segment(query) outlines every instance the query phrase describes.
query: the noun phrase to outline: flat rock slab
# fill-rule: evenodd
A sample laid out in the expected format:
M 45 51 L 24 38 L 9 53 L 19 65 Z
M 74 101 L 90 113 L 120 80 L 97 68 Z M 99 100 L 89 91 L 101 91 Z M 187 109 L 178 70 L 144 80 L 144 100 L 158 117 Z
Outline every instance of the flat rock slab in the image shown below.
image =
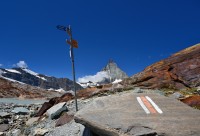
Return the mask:
M 95 99 L 92 103 L 87 106 L 76 113 L 75 118 L 76 122 L 78 122 L 90 128 L 92 131 L 100 136 L 143 136 L 141 135 L 150 136 L 199 136 L 200 132 L 200 111 L 192 108 L 179 101 L 175 99 L 166 97 L 158 94 L 140 94 L 126 93 L 128 94 L 108 96 Z

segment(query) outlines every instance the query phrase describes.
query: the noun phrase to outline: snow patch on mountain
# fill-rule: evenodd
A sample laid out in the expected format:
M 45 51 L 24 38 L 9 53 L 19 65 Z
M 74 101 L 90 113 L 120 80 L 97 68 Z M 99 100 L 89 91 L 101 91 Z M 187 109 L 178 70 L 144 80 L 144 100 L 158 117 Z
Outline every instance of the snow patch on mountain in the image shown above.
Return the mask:
M 1 77 L 3 73 L 8 73 L 0 69 L 0 75 Z
M 122 81 L 122 79 L 114 79 L 116 80 L 112 82 L 112 84 L 116 84 Z
M 14 73 L 21 74 L 20 72 L 14 69 L 4 69 L 7 71 Z
M 62 93 L 65 93 L 66 92 L 63 88 L 57 89 L 56 90 L 52 88 L 51 88 L 47 90 L 50 91 L 54 91 Z
M 35 72 L 25 68 L 23 69 L 22 70 L 32 75 L 36 76 L 36 77 L 46 81 L 46 80 L 48 80 L 43 77 L 39 76 L 39 74 Z
M 76 82 L 84 88 L 91 87 L 95 87 L 100 85 L 97 83 L 95 83 L 90 81 L 88 82 Z

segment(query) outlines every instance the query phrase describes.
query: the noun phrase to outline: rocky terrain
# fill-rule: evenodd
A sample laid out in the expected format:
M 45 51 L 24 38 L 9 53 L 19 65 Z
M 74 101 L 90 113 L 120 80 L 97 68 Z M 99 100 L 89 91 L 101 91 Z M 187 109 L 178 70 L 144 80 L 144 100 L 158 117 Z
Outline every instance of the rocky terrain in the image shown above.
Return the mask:
M 178 89 L 176 90 L 183 89 L 189 89 L 194 88 L 200 86 L 200 44 L 197 44 L 193 46 L 185 49 L 179 52 L 174 54 L 168 58 L 160 61 L 150 66 L 149 66 L 143 71 L 139 73 L 134 75 L 128 79 L 124 80 L 124 84 L 138 86 L 144 88 L 149 88 L 153 89 L 155 88 L 160 89 L 164 88 L 171 89 Z
M 127 90 L 123 90 L 122 86 L 118 87 L 113 87 L 109 85 L 103 87 L 100 89 L 87 89 L 85 95 L 82 91 L 78 96 L 78 108 L 80 112 L 76 113 L 75 108 L 74 96 L 72 94 L 68 93 L 60 97 L 56 97 L 49 100 L 49 101 L 42 104 L 31 104 L 27 105 L 19 104 L 10 104 L 0 103 L 0 134 L 3 136 L 61 136 L 108 136 L 117 136 L 119 131 L 120 136 L 126 133 L 124 136 L 129 136 L 135 135 L 140 136 L 144 135 L 159 136 L 157 135 L 164 136 L 170 134 L 180 135 L 183 134 L 189 135 L 198 136 L 197 131 L 200 129 L 196 129 L 195 124 L 198 124 L 199 118 L 193 118 L 193 116 L 188 116 L 194 114 L 194 116 L 199 117 L 200 111 L 194 110 L 179 102 L 176 99 L 178 95 L 174 94 L 170 97 L 170 101 L 168 101 L 162 102 L 162 105 L 166 105 L 166 102 L 173 104 L 167 110 L 177 109 L 177 103 L 179 108 L 182 112 L 170 112 L 170 114 L 164 114 L 164 118 L 168 119 L 167 115 L 171 118 L 171 114 L 176 113 L 175 117 L 179 115 L 183 116 L 180 118 L 178 117 L 171 120 L 168 127 L 159 127 L 161 124 L 155 128 L 153 122 L 155 122 L 155 114 L 152 121 L 151 127 L 147 127 L 149 121 L 145 120 L 141 121 L 146 125 L 144 127 L 139 125 L 138 117 L 134 118 L 136 116 L 140 115 L 145 116 L 142 118 L 148 117 L 143 115 L 145 113 L 136 114 L 140 109 L 139 107 L 134 110 L 131 109 L 132 106 L 137 104 L 132 97 L 140 95 L 157 96 L 155 97 L 162 96 L 158 99 L 167 99 L 162 91 L 158 90 L 142 89 L 138 88 L 134 88 Z M 191 125 L 187 129 L 175 132 L 168 129 L 161 129 L 164 128 L 169 128 L 170 125 L 172 129 L 178 127 L 177 123 L 185 120 L 180 127 L 189 123 Z M 104 124 L 109 121 L 111 121 L 108 127 L 113 127 L 117 130 L 110 134 L 110 129 L 106 129 L 100 124 Z M 135 127 L 131 127 L 131 123 L 133 126 L 135 121 Z M 124 119 L 127 121 L 120 121 L 120 119 Z M 98 124 L 94 124 L 95 121 L 98 121 Z M 130 127 L 126 127 L 126 123 L 128 126 L 130 123 Z M 195 119 L 191 122 L 190 118 Z M 186 100 L 187 102 L 191 102 L 191 100 Z M 187 118 L 181 118 L 187 115 Z M 162 110 L 166 111 L 162 106 Z M 109 116 L 108 116 L 107 112 L 110 112 Z M 160 116 L 158 121 L 162 118 Z M 180 109 L 184 106 L 183 110 Z M 185 110 L 189 112 L 183 112 Z M 124 122 L 124 125 L 120 124 Z M 130 120 L 137 119 L 134 121 Z M 166 123 L 169 122 L 167 119 Z M 124 116 L 128 114 L 131 115 Z M 175 124 L 171 122 L 176 122 Z
M 45 89 L 54 89 L 52 90 L 62 89 L 66 91 L 71 90 L 72 90 L 73 86 L 73 81 L 70 80 L 66 78 L 58 78 L 50 76 L 42 75 L 44 74 L 39 74 L 30 70 L 31 69 L 23 68 L 18 68 L 6 69 L 0 68 L 0 75 L 2 75 L 4 77 L 18 81 L 29 85 L 39 87 Z M 76 82 L 76 89 L 79 90 L 83 88 L 78 84 Z
M 2 77 L 0 77 L 0 98 L 14 98 L 16 97 L 24 99 L 25 98 L 34 98 L 32 99 L 38 98 L 42 98 L 42 99 L 55 97 L 56 96 L 60 96 L 63 94 L 58 92 L 53 91 L 49 91 L 38 87 L 36 87 L 21 83 L 8 80 Z
M 73 93 L 66 93 L 61 96 L 54 97 L 50 99 L 42 104 L 27 104 L 29 105 L 11 103 L 11 104 L 0 103 L 0 136 L 69 136 L 190 136 L 199 136 L 200 131 L 199 127 L 200 119 L 200 106 L 199 69 L 199 61 L 200 45 L 198 44 L 177 53 L 166 59 L 148 67 L 142 72 L 121 82 L 96 86 L 83 89 L 77 92 L 78 104 L 78 112 L 75 111 L 75 103 Z M 0 84 L 3 91 L 2 96 L 7 93 L 6 89 L 13 91 L 12 93 L 19 97 L 23 94 L 25 96 L 43 97 L 48 94 L 38 93 L 43 91 L 38 91 L 34 94 L 34 87 L 25 84 L 24 88 L 22 83 L 8 81 L 4 78 L 0 78 Z M 149 113 L 141 106 L 139 104 L 138 98 L 144 99 L 144 97 L 151 97 L 153 102 L 145 100 L 145 106 L 149 105 L 148 109 Z M 154 102 L 158 105 L 156 109 L 151 109 L 155 106 Z M 25 91 L 31 87 L 33 91 Z M 160 107 L 160 111 L 156 110 Z

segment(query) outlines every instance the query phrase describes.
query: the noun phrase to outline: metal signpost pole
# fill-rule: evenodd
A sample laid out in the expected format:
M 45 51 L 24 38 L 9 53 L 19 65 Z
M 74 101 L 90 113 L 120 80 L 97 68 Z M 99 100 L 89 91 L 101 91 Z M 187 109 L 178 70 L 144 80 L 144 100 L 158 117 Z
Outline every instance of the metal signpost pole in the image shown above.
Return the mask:
M 71 55 L 72 67 L 73 81 L 74 90 L 75 96 L 75 101 L 76 111 L 78 111 L 77 97 L 76 89 L 75 82 L 76 82 L 75 75 L 75 71 L 74 60 L 74 56 L 73 47 L 74 46 L 70 45 L 70 51 Z M 69 30 L 71 34 L 70 37 L 70 42 L 72 42 L 72 31 L 70 26 L 69 25 Z
M 58 24 L 57 29 L 67 32 L 68 36 L 69 34 L 70 39 L 66 41 L 70 46 L 70 55 L 72 63 L 72 67 L 73 81 L 73 90 L 75 94 L 75 103 L 76 111 L 78 111 L 77 96 L 75 82 L 76 84 L 75 76 L 75 72 L 74 59 L 74 55 L 73 48 L 78 48 L 78 42 L 76 40 L 72 39 L 72 31 L 70 25 L 67 27 L 59 25 Z

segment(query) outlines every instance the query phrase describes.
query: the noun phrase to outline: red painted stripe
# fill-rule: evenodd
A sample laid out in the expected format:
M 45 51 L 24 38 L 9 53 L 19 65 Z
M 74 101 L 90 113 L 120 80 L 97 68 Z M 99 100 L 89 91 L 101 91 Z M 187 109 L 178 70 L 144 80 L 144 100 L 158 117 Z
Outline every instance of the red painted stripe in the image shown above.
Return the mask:
M 146 98 L 147 97 L 142 96 L 140 97 L 143 102 L 148 109 L 151 113 L 157 113 L 157 111 L 156 110 Z

